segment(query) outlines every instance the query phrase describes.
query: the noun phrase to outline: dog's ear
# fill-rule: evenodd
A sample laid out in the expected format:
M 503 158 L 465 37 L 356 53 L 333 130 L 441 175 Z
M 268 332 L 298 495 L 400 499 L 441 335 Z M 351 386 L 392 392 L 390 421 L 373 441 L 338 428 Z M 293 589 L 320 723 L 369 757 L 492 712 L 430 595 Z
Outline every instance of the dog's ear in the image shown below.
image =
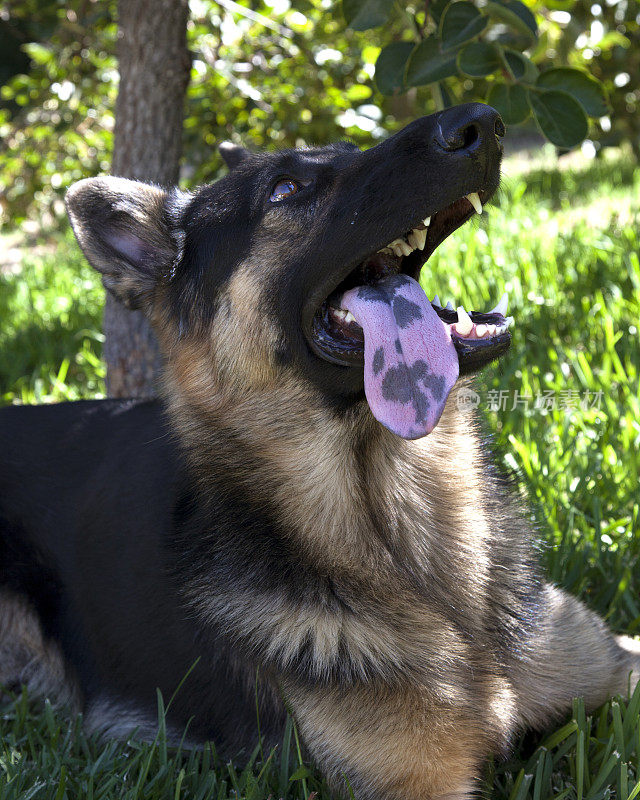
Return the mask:
M 76 237 L 90 264 L 101 273 L 104 286 L 129 308 L 142 308 L 159 278 L 172 268 L 178 253 L 177 237 L 172 233 L 168 205 L 172 196 L 160 187 L 116 177 L 100 177 L 78 181 L 67 191 L 66 207 Z
M 250 152 L 241 146 L 229 141 L 223 141 L 218 145 L 218 149 L 228 168 L 233 169 L 250 155 Z

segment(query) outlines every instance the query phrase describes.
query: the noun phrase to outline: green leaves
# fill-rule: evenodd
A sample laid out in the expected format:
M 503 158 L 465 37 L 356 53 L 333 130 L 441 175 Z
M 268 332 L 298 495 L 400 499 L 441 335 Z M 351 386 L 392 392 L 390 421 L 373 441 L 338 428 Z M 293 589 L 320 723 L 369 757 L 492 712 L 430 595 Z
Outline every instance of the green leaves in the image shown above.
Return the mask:
M 537 122 L 542 132 L 548 140 L 557 146 L 565 149 L 569 149 L 581 143 L 587 135 L 588 129 L 587 115 L 578 101 L 567 92 L 555 90 L 538 90 L 532 89 L 527 92 L 529 104 Z
M 38 42 L 30 42 L 23 45 L 22 48 L 36 65 L 44 65 L 53 60 L 54 56 L 53 49 Z
M 375 65 L 375 79 L 377 87 L 382 94 L 391 95 L 406 88 L 404 78 L 407 62 L 414 48 L 413 42 L 393 42 L 381 50 Z
M 478 36 L 486 27 L 488 23 L 488 19 L 482 15 L 475 5 L 467 0 L 459 0 L 448 5 L 443 13 L 440 24 L 440 38 L 444 49 L 452 49 Z
M 457 74 L 456 57 L 455 53 L 442 52 L 441 44 L 437 37 L 433 36 L 426 39 L 416 46 L 409 59 L 406 74 L 406 86 L 418 86 L 432 83 Z
M 376 63 L 376 86 L 382 94 L 394 94 L 409 88 L 439 83 L 455 76 L 482 78 L 498 73 L 506 75 L 516 82 L 534 83 L 538 74 L 537 68 L 525 55 L 502 46 L 491 29 L 494 20 L 513 29 L 521 36 L 525 34 L 528 42 L 536 42 L 537 25 L 532 13 L 518 0 L 491 0 L 481 9 L 469 0 L 437 0 L 429 6 L 423 22 L 416 28 L 432 31 L 413 47 L 407 40 L 393 42 L 382 48 Z M 344 14 L 350 26 L 360 30 L 381 24 L 388 19 L 391 9 L 389 0 L 343 0 Z M 503 91 L 498 97 L 504 107 L 510 109 L 509 118 L 519 120 L 528 116 L 523 91 Z M 439 94 L 446 98 L 450 93 L 442 83 Z
M 524 121 L 532 113 L 542 133 L 550 142 L 563 149 L 569 149 L 581 143 L 588 134 L 588 116 L 602 116 L 607 113 L 606 96 L 599 82 L 581 70 L 570 68 L 555 68 L 539 74 L 534 64 L 525 56 L 514 51 L 504 49 L 502 55 L 512 77 L 521 83 L 505 84 L 493 83 L 486 100 L 498 110 L 506 124 L 517 124 Z
M 559 147 L 568 149 L 577 145 L 586 137 L 588 130 L 588 122 L 587 115 L 600 117 L 607 113 L 607 104 L 604 90 L 599 82 L 581 70 L 565 67 L 548 70 L 538 76 L 534 87 L 528 90 L 528 101 L 540 129 L 547 139 Z
M 491 18 L 499 21 L 530 39 L 535 41 L 538 32 L 536 20 L 532 13 L 523 3 L 518 0 L 508 0 L 508 2 L 497 2 L 491 1 L 487 3 L 486 8 L 487 12 Z
M 348 25 L 352 28 L 356 30 L 362 31 L 383 25 L 387 20 L 393 5 L 393 0 L 343 0 L 342 5 L 343 13 Z
M 515 84 L 510 86 L 494 84 L 486 100 L 501 113 L 506 124 L 514 124 L 524 121 L 531 111 L 542 133 L 550 142 L 563 149 L 569 149 L 581 143 L 588 134 L 588 116 L 602 116 L 607 113 L 606 94 L 599 82 L 581 70 L 565 67 L 552 69 L 538 75 L 537 69 L 526 57 L 514 51 L 504 50 L 503 56 L 513 77 L 525 84 L 528 88 Z
M 530 83 L 535 81 L 539 73 L 538 69 L 526 55 L 504 47 L 502 51 L 502 55 L 506 67 L 511 76 L 517 81 L 521 81 Z
M 377 59 L 375 77 L 378 90 L 385 95 L 397 94 L 409 88 L 440 84 L 435 96 L 446 105 L 453 91 L 445 82 L 454 77 L 477 79 L 492 78 L 486 100 L 499 111 L 506 125 L 523 123 L 532 113 L 541 131 L 549 141 L 561 148 L 572 148 L 584 139 L 588 131 L 587 115 L 602 116 L 607 113 L 606 95 L 598 81 L 583 71 L 567 67 L 552 68 L 541 74 L 533 59 L 540 56 L 536 47 L 538 28 L 534 15 L 521 0 L 489 0 L 480 8 L 469 0 L 439 0 L 430 7 L 431 22 L 428 15 L 412 30 L 431 30 L 416 46 L 406 40 L 392 42 L 382 49 Z M 342 0 L 353 27 L 370 25 L 376 19 L 387 18 L 391 10 L 386 0 Z M 522 50 L 518 50 L 518 42 L 523 42 Z
M 561 67 L 548 70 L 540 75 L 536 82 L 536 86 L 547 89 L 559 89 L 570 94 L 577 100 L 588 115 L 595 117 L 605 116 L 608 112 L 606 96 L 603 87 L 597 80 L 581 70 L 567 67 Z
M 472 77 L 483 77 L 492 73 L 501 67 L 501 58 L 499 48 L 494 45 L 480 41 L 470 43 L 459 52 L 457 62 L 459 70 L 466 75 Z
M 495 108 L 500 114 L 505 124 L 510 125 L 518 124 L 526 120 L 530 114 L 530 109 L 526 91 L 523 87 L 516 84 L 511 85 L 505 84 L 494 83 L 490 90 L 486 101 Z

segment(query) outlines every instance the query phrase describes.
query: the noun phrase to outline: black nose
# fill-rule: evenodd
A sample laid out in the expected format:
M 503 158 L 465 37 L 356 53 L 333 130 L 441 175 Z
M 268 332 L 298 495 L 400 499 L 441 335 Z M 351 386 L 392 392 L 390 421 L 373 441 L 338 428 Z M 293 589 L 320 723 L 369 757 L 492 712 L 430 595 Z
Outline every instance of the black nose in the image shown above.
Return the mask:
M 494 143 L 505 135 L 505 126 L 497 111 L 491 107 L 481 103 L 471 103 L 454 107 L 441 112 L 437 121 L 435 137 L 442 148 L 448 151 L 473 151 Z

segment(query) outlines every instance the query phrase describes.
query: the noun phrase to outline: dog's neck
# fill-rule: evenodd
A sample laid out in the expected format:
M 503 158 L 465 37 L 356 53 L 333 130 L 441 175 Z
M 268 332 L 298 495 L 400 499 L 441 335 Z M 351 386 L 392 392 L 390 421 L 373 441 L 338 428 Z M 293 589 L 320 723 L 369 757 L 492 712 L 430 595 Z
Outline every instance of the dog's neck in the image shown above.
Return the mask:
M 279 530 L 318 564 L 323 564 L 330 575 L 357 568 L 380 575 L 381 568 L 436 572 L 440 559 L 474 559 L 473 569 L 465 572 L 482 578 L 486 567 L 476 561 L 485 548 L 477 542 L 489 535 L 484 515 L 485 465 L 472 419 L 457 409 L 456 392 L 452 394 L 438 426 L 427 438 L 408 442 L 387 431 L 374 419 L 363 401 L 345 414 L 313 402 L 295 382 L 272 391 L 253 392 L 245 397 L 210 394 L 204 402 L 200 393 L 197 401 L 171 394 L 170 410 L 195 476 L 206 487 L 222 473 L 258 509 L 271 515 Z

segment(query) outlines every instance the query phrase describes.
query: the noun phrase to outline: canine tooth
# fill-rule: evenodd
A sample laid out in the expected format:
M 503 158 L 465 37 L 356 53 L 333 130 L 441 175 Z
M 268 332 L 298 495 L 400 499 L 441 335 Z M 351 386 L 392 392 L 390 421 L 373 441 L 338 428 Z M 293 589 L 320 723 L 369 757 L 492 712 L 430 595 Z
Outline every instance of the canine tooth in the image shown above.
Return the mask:
M 416 235 L 416 231 L 412 230 L 408 235 L 408 240 L 409 244 L 412 248 L 414 250 L 418 248 L 418 239 Z
M 344 317 L 344 321 L 347 323 L 355 322 L 355 318 L 354 317 L 350 311 L 347 311 Z
M 423 224 L 428 228 L 431 220 L 431 217 L 427 217 L 423 220 Z
M 476 326 L 476 334 L 478 338 L 483 338 L 487 332 L 488 328 L 486 324 L 480 324 Z
M 454 308 L 453 304 L 451 300 L 448 300 L 446 305 L 445 308 L 449 310 L 454 310 Z
M 463 335 L 468 335 L 471 331 L 473 327 L 473 323 L 470 317 L 463 307 L 461 306 L 457 308 L 458 317 L 458 321 L 456 324 L 456 330 L 460 332 Z
M 505 292 L 496 306 L 488 313 L 498 313 L 505 317 L 507 311 L 508 305 L 508 293 Z
M 466 197 L 474 208 L 478 214 L 482 214 L 482 205 L 479 196 L 477 192 L 474 192 L 467 195 Z
M 434 297 L 432 302 L 442 308 L 442 305 L 439 296 L 436 294 Z
M 427 228 L 422 230 L 414 230 L 414 237 L 416 241 L 415 247 L 419 249 L 423 251 L 426 244 L 427 234 Z

